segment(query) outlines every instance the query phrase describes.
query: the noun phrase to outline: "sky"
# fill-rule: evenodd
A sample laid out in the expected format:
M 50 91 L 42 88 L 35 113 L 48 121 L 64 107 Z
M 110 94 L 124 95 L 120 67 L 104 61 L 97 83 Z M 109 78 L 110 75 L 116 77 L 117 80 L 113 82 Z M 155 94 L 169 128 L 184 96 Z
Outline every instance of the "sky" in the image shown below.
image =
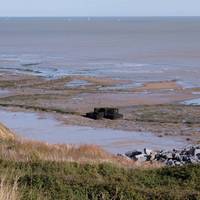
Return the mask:
M 0 16 L 200 16 L 200 0 L 0 0 Z

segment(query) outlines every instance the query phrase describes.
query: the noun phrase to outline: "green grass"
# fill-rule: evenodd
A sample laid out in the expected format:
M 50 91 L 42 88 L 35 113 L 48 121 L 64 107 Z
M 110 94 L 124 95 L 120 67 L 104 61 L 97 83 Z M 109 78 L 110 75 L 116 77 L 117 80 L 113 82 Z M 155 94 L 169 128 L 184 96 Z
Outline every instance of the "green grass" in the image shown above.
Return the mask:
M 80 115 L 80 113 L 71 111 L 69 111 L 59 108 L 51 108 L 38 106 L 26 105 L 15 104 L 3 103 L 0 102 L 0 106 L 5 107 L 12 107 L 21 108 L 29 110 L 39 111 L 44 112 L 54 112 L 62 114 L 67 114 Z
M 155 105 L 145 106 L 141 106 L 135 107 L 135 108 L 132 112 L 132 116 L 129 120 L 141 122 L 157 123 L 161 124 L 164 123 L 168 123 L 177 124 L 184 123 L 189 125 L 192 124 L 199 124 L 200 122 L 200 106 L 189 106 L 172 104 L 170 105 L 159 105 L 153 106 Z
M 15 180 L 11 177 L 19 177 L 18 182 L 18 189 L 23 200 L 45 199 L 60 200 L 65 199 L 96 200 L 113 199 L 117 200 L 140 199 L 160 199 L 164 200 L 187 199 L 200 199 L 200 166 L 191 166 L 145 170 L 139 169 L 128 169 L 120 168 L 110 164 L 86 164 L 51 162 L 37 161 L 39 162 L 21 162 L 0 160 L 0 176 L 5 173 L 12 174 L 12 176 L 8 178 L 11 183 Z

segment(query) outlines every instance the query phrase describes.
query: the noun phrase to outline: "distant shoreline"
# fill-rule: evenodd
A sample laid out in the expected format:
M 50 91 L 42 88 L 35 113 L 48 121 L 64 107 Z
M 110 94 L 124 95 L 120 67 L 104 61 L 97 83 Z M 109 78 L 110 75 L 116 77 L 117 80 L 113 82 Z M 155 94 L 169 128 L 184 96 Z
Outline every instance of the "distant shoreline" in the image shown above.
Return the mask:
M 88 19 L 91 20 L 126 20 L 124 21 L 129 20 L 127 21 L 134 20 L 139 20 L 137 19 L 144 20 L 150 20 L 155 19 L 153 20 L 160 19 L 168 19 L 166 20 L 173 19 L 178 19 L 182 20 L 189 19 L 200 19 L 200 16 L 0 16 L 0 20 L 17 19 L 52 19 L 63 19 L 80 20 L 84 20 L 88 21 Z

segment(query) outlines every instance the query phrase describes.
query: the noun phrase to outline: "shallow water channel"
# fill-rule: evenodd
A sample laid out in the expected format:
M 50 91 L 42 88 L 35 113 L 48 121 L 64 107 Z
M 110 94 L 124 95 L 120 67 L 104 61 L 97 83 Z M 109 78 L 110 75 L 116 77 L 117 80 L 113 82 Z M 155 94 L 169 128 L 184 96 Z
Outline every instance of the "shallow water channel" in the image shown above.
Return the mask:
M 98 145 L 108 151 L 112 153 L 123 153 L 130 150 L 139 149 L 141 150 L 145 147 L 155 149 L 169 149 L 182 147 L 187 144 L 185 139 L 178 137 L 159 137 L 151 133 L 139 132 L 131 132 L 119 130 L 108 129 L 66 125 L 58 121 L 52 116 L 48 114 L 44 114 L 21 112 L 13 112 L 5 110 L 0 110 L 0 121 L 7 126 L 12 130 L 19 135 L 29 139 L 37 140 L 46 142 L 54 144 L 55 143 L 64 144 L 62 143 L 79 145 L 82 144 L 93 144 Z
M 196 99 L 187 100 L 183 102 L 182 103 L 182 104 L 189 105 L 200 105 L 200 98 L 194 98 Z

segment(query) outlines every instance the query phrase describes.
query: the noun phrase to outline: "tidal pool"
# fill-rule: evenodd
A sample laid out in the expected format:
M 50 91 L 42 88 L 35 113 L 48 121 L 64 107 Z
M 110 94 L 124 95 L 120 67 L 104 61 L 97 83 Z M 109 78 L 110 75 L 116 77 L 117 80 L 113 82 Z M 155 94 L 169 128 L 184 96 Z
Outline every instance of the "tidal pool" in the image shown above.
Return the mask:
M 91 85 L 91 83 L 87 81 L 83 80 L 73 80 L 65 84 L 66 87 L 71 88 L 77 88 Z
M 11 93 L 10 92 L 10 91 L 4 89 L 0 89 L 0 97 L 3 97 Z
M 48 114 L 43 114 L 20 112 L 13 112 L 5 110 L 0 110 L 0 121 L 12 130 L 19 135 L 24 137 L 30 139 L 47 142 L 53 144 L 57 143 L 62 144 L 74 144 L 78 145 L 85 144 L 93 144 L 101 146 L 104 149 L 112 153 L 123 153 L 127 151 L 137 149 L 141 150 L 146 147 L 146 148 L 159 149 L 165 149 L 180 148 L 186 145 L 187 143 L 185 139 L 178 137 L 158 137 L 151 133 L 143 132 L 131 132 L 119 130 L 108 129 L 66 125 L 58 121 L 52 116 Z
M 187 100 L 183 102 L 182 103 L 182 104 L 189 105 L 200 105 L 200 98 L 196 98 L 196 99 Z

